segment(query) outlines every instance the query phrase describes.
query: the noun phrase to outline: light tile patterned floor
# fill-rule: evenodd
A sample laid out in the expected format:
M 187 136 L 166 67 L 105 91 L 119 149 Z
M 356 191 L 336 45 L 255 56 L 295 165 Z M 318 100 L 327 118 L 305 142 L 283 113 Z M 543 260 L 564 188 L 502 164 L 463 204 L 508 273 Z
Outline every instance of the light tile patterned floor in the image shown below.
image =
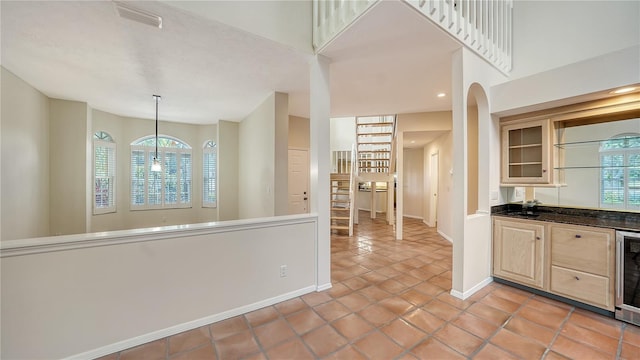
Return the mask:
M 107 356 L 102 359 L 293 359 L 466 359 L 640 359 L 640 328 L 503 285 L 492 283 L 465 301 L 450 296 L 452 248 L 448 242 L 418 220 L 404 219 L 405 240 L 394 241 L 391 227 L 384 223 L 383 217 L 372 221 L 366 212 L 360 212 L 360 223 L 354 236 L 332 235 L 332 272 L 333 288 L 324 292 L 309 294 L 243 315 Z

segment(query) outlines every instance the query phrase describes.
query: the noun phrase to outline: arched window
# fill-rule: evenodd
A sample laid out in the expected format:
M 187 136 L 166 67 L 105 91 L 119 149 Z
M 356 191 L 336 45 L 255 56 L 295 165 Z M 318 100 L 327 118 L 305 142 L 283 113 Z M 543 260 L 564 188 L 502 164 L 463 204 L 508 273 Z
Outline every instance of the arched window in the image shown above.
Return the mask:
M 600 162 L 601 166 L 600 175 L 600 208 L 625 209 L 631 209 L 636 210 L 640 209 L 640 134 L 636 133 L 626 133 L 614 137 L 601 143 L 600 150 Z
M 210 140 L 205 143 L 203 149 L 203 207 L 217 207 L 217 150 L 216 143 Z
M 162 167 L 162 171 L 150 171 L 155 155 L 155 136 L 151 135 L 131 142 L 131 210 L 138 210 L 160 208 L 182 208 L 191 206 L 192 184 L 192 153 L 190 145 L 176 138 L 162 136 L 158 137 L 158 158 Z
M 93 191 L 93 214 L 98 214 L 111 213 L 116 211 L 116 145 L 111 135 L 103 131 L 97 131 L 93 137 Z

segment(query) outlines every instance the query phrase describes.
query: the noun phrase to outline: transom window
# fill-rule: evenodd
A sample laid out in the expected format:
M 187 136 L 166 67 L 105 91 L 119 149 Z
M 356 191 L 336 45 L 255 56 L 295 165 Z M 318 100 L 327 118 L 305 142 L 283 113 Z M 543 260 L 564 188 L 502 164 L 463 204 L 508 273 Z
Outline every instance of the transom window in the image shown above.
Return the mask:
M 93 209 L 93 214 L 98 214 L 111 213 L 116 211 L 116 145 L 111 135 L 103 131 L 97 131 L 93 137 Z
M 217 207 L 217 150 L 216 143 L 210 140 L 204 144 L 203 151 L 203 207 Z
M 131 210 L 137 210 L 167 208 L 183 208 L 191 206 L 192 188 L 192 151 L 190 146 L 179 139 L 161 135 L 158 139 L 158 158 L 162 167 L 162 171 L 156 172 L 150 171 L 155 155 L 155 136 L 151 135 L 134 141 L 131 145 Z
M 640 209 L 640 134 L 636 133 L 622 134 L 602 142 L 600 148 L 600 162 L 601 166 L 600 175 L 600 207 L 604 208 L 621 209 L 629 209 L 636 210 Z

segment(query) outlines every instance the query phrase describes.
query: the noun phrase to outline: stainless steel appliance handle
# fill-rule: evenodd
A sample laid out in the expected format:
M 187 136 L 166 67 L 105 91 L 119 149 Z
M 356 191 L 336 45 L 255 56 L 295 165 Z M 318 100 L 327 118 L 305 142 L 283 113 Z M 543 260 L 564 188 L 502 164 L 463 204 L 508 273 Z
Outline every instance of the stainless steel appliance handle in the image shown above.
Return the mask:
M 624 237 L 622 233 L 618 232 L 616 235 L 616 295 L 615 306 L 623 306 L 623 295 L 624 261 L 623 245 Z

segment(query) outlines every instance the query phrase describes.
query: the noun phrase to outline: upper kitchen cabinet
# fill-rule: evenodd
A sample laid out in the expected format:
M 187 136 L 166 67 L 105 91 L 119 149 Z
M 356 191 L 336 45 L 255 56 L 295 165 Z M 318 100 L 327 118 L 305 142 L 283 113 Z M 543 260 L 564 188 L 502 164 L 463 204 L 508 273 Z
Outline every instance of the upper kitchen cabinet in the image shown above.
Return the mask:
M 502 163 L 501 184 L 509 186 L 537 184 L 553 184 L 553 170 L 551 144 L 553 143 L 551 130 L 552 126 L 550 118 L 534 120 L 503 123 L 501 127 L 502 149 Z

